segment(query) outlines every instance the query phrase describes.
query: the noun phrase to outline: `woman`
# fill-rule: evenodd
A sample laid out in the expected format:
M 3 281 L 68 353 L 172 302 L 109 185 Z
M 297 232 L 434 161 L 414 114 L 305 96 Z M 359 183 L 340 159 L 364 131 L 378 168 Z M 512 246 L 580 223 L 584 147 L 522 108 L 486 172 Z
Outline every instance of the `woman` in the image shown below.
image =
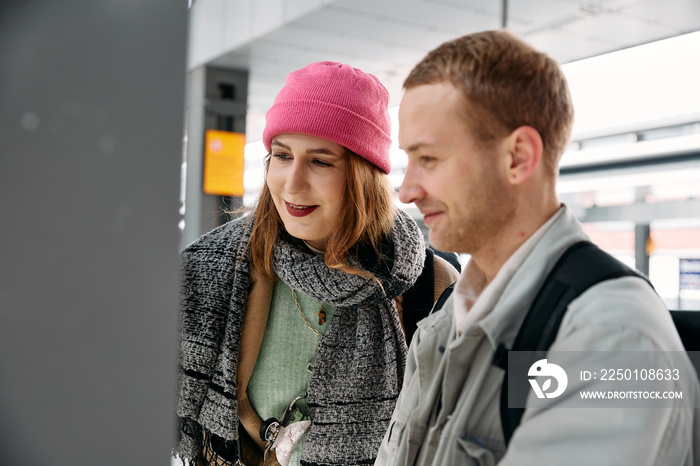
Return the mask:
M 266 181 L 252 215 L 228 223 L 200 238 L 183 252 L 180 392 L 179 397 L 180 441 L 175 453 L 182 459 L 197 459 L 202 464 L 261 464 L 262 458 L 274 464 L 364 464 L 373 461 L 390 419 L 402 381 L 406 354 L 406 341 L 396 304 L 425 272 L 426 251 L 418 226 L 405 214 L 393 208 L 393 191 L 385 175 L 390 171 L 388 93 L 375 77 L 344 64 L 320 61 L 292 73 L 267 114 L 263 141 L 269 153 L 266 159 Z M 440 259 L 426 261 L 430 270 L 430 304 L 457 277 L 456 271 Z

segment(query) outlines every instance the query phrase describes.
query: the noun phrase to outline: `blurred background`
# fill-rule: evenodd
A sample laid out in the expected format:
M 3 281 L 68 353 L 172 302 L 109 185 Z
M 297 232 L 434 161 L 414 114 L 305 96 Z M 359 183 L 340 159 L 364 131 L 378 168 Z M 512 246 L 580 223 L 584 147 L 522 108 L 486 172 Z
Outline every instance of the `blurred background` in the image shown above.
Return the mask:
M 559 197 L 575 210 L 595 243 L 646 273 L 670 308 L 700 309 L 700 64 L 700 2 L 696 0 L 166 0 L 133 1 L 4 0 L 0 5 L 0 191 L 3 204 L 0 255 L 0 463 L 11 465 L 168 464 L 174 433 L 175 358 L 177 319 L 177 253 L 182 247 L 231 217 L 225 212 L 252 204 L 262 184 L 264 148 L 260 142 L 266 112 L 288 73 L 320 59 L 344 62 L 376 75 L 391 92 L 394 135 L 402 81 L 416 62 L 440 43 L 470 32 L 504 27 L 559 61 L 569 81 L 577 111 L 573 138 L 560 166 Z M 405 170 L 405 155 L 393 146 L 391 182 L 398 188 Z M 398 204 L 420 221 L 415 206 Z

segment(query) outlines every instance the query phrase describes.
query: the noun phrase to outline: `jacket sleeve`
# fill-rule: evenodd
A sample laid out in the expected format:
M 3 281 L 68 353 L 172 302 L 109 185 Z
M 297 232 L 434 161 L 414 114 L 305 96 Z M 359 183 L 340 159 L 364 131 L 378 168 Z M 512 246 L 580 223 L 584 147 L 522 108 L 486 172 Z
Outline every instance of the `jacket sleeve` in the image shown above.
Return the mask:
M 638 278 L 627 277 L 607 281 L 593 287 L 572 302 L 549 354 L 555 351 L 573 351 L 577 368 L 598 363 L 601 351 L 612 358 L 608 361 L 625 361 L 624 351 L 652 352 L 672 365 L 680 366 L 681 374 L 688 375 L 677 381 L 663 382 L 659 389 L 683 393 L 683 400 L 674 400 L 674 408 L 654 408 L 651 401 L 641 407 L 626 407 L 619 402 L 610 407 L 581 408 L 581 392 L 602 391 L 615 391 L 615 382 L 598 380 L 580 380 L 579 371 L 568 371 L 568 384 L 564 395 L 551 400 L 546 409 L 527 407 L 520 426 L 516 429 L 500 466 L 510 466 L 527 464 L 550 465 L 630 464 L 641 465 L 669 465 L 690 466 L 693 462 L 693 449 L 697 455 L 700 438 L 694 412 L 698 394 L 698 381 L 691 364 L 682 358 L 685 354 L 668 312 L 658 296 Z
M 413 341 L 409 348 L 403 383 L 398 399 L 387 430 L 382 441 L 377 457 L 375 461 L 375 466 L 388 466 L 398 464 L 397 457 L 398 451 L 400 447 L 399 442 L 403 432 L 406 428 L 409 417 L 404 411 L 413 407 L 417 401 L 419 381 L 417 370 L 417 347 L 420 340 L 420 328 L 414 334 Z

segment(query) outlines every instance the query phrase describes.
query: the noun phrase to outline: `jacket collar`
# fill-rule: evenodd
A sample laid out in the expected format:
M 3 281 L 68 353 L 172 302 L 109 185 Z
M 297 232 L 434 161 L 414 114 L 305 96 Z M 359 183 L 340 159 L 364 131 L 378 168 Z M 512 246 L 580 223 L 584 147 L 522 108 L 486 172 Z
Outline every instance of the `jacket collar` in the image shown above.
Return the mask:
M 494 349 L 502 342 L 509 348 L 512 346 L 518 331 L 537 293 L 543 284 L 544 280 L 558 259 L 569 246 L 577 242 L 588 239 L 581 225 L 567 206 L 563 205 L 563 210 L 537 243 L 507 284 L 492 311 L 477 323 L 489 339 Z

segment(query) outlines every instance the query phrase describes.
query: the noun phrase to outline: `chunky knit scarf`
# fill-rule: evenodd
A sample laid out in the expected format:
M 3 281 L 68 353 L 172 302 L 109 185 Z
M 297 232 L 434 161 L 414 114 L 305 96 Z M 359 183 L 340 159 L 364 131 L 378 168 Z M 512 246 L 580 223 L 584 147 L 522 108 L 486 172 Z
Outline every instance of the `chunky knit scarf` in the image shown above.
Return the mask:
M 312 426 L 308 429 L 301 460 L 304 465 L 372 464 L 396 403 L 403 377 L 406 354 L 406 345 L 393 299 L 411 287 L 421 273 L 425 252 L 421 233 L 412 219 L 399 210 L 380 257 L 372 253 L 360 253 L 351 260 L 352 265 L 372 273 L 380 282 L 326 267 L 322 257 L 313 253 L 300 241 L 283 231 L 274 250 L 273 260 L 276 274 L 287 285 L 316 299 L 336 306 L 334 317 L 320 343 L 307 393 Z M 247 245 L 253 222 L 251 216 L 230 222 L 200 238 L 183 252 L 179 395 L 177 413 L 180 420 L 180 440 L 174 452 L 182 459 L 194 459 L 202 448 L 202 437 L 212 435 L 221 439 L 231 453 L 238 439 L 236 373 L 240 334 L 249 286 L 249 262 Z

